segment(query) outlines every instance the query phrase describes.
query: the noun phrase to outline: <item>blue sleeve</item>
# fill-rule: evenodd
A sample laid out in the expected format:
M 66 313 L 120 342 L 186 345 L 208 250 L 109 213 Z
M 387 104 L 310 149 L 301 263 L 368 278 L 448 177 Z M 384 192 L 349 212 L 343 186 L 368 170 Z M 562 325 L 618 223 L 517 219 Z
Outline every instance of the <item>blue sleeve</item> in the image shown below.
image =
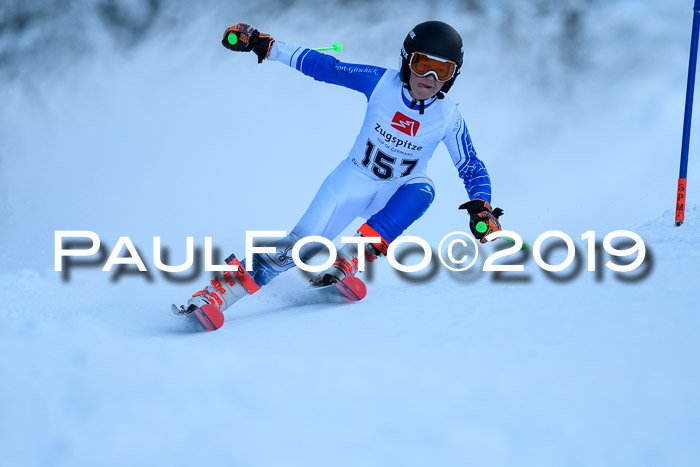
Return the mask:
M 460 177 L 462 179 L 470 199 L 479 198 L 491 204 L 491 186 L 490 177 L 483 162 L 478 158 L 466 125 L 461 115 L 457 111 L 457 119 L 443 140 L 451 156 Z
M 332 56 L 308 49 L 280 43 L 275 45 L 278 49 L 274 55 L 274 60 L 282 62 L 319 81 L 342 86 L 361 92 L 369 99 L 373 91 L 386 69 L 368 65 L 360 65 L 341 62 Z

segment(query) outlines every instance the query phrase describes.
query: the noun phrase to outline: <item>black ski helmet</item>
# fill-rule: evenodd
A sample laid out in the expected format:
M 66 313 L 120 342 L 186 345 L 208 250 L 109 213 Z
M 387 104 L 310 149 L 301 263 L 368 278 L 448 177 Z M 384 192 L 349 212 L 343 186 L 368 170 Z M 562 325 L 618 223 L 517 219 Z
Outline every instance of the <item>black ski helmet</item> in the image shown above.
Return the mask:
M 408 86 L 411 71 L 408 67 L 412 52 L 420 52 L 453 61 L 457 64 L 455 75 L 443 85 L 441 92 L 446 93 L 452 86 L 460 71 L 463 61 L 463 44 L 461 36 L 452 26 L 440 21 L 427 21 L 417 25 L 409 32 L 404 41 L 401 54 L 400 80 Z

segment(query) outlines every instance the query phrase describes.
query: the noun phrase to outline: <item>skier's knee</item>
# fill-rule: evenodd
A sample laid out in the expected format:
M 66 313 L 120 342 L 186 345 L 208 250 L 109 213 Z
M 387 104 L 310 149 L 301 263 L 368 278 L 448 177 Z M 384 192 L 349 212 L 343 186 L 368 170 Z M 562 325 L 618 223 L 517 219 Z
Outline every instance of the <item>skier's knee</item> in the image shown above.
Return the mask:
M 432 184 L 425 182 L 419 182 L 401 186 L 389 200 L 384 208 L 369 218 L 367 223 L 389 243 L 400 235 L 414 222 L 423 215 L 433 201 L 435 194 Z

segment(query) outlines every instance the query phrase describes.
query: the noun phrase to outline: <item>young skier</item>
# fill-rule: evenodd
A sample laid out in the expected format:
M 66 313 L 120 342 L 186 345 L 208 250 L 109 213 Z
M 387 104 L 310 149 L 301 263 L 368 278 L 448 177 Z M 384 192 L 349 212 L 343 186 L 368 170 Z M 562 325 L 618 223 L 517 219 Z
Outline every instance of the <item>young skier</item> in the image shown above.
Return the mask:
M 445 144 L 471 201 L 459 206 L 469 211 L 471 232 L 483 243 L 487 235 L 501 229 L 498 218 L 503 213 L 498 207 L 492 211 L 490 178 L 484 165 L 477 157 L 466 125 L 455 101 L 446 95 L 458 76 L 463 62 L 462 38 L 454 28 L 440 21 L 428 21 L 417 25 L 406 35 L 401 52 L 400 70 L 344 63 L 331 56 L 278 41 L 246 24 L 239 23 L 227 29 L 222 40 L 223 47 L 238 52 L 255 52 L 259 64 L 264 60 L 281 62 L 319 81 L 340 85 L 364 93 L 368 102 L 363 125 L 349 154 L 325 180 L 305 213 L 288 236 L 269 245 L 275 248 L 275 254 L 254 254 L 251 272 L 232 255 L 225 262 L 239 266 L 237 271 L 212 280 L 208 286 L 195 294 L 180 311 L 187 313 L 209 303 L 222 311 L 239 299 L 258 290 L 282 272 L 294 267 L 290 250 L 299 239 L 314 235 L 332 240 L 359 216 L 368 220 L 358 228 L 358 235 L 375 239 L 364 247 L 365 258 L 370 261 L 387 252 L 388 245 L 424 213 L 434 199 L 434 184 L 426 173 L 428 162 L 439 143 Z M 358 244 L 348 244 L 339 250 L 335 264 L 312 281 L 316 285 L 331 285 L 358 271 Z M 324 248 L 320 243 L 309 243 L 300 250 L 300 258 L 305 262 Z

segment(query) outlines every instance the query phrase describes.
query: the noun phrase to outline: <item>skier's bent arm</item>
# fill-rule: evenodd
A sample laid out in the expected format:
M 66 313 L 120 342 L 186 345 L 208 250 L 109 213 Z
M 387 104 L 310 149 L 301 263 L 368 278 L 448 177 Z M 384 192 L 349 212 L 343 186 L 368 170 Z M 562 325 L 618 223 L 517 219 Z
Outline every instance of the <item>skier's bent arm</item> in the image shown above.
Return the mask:
M 466 124 L 459 111 L 455 109 L 453 117 L 449 119 L 449 125 L 443 140 L 449 152 L 471 200 L 458 207 L 468 211 L 470 218 L 469 226 L 472 233 L 481 243 L 485 243 L 487 238 L 490 234 L 501 230 L 501 225 L 498 219 L 504 212 L 499 208 L 492 209 L 490 205 L 491 201 L 491 187 L 490 178 L 483 162 L 478 158 L 470 137 Z
M 342 86 L 361 92 L 369 99 L 376 85 L 386 69 L 369 65 L 352 64 L 341 62 L 332 56 L 309 49 L 275 41 L 266 59 L 283 63 L 302 72 L 302 73 L 319 81 Z
M 446 146 L 461 179 L 462 179 L 470 199 L 481 199 L 489 203 L 491 202 L 491 185 L 489 175 L 483 162 L 478 158 L 475 150 L 465 122 L 459 112 L 455 110 L 455 116 L 454 120 L 450 119 L 451 124 L 447 131 L 443 141 Z

